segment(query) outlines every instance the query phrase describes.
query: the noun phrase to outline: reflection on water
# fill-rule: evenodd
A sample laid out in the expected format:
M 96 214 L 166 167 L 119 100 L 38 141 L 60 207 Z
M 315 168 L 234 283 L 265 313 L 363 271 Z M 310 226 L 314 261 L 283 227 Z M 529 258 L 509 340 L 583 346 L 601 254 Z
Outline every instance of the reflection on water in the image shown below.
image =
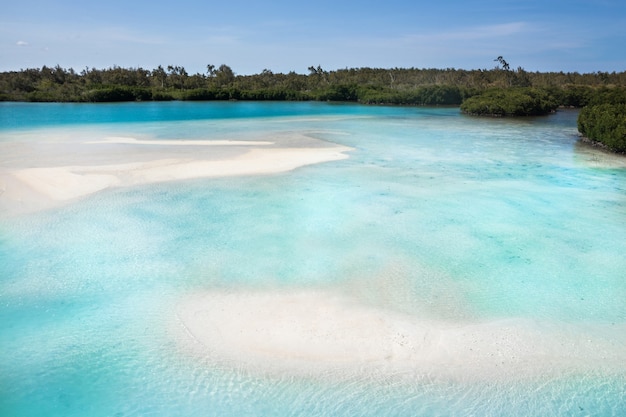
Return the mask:
M 89 134 L 176 139 L 263 138 L 297 132 L 356 148 L 347 160 L 306 167 L 288 174 L 192 181 L 108 190 L 62 208 L 2 221 L 0 240 L 0 342 L 5 353 L 0 357 L 0 414 L 64 416 L 201 415 L 618 415 L 626 411 L 623 401 L 624 371 L 571 373 L 557 377 L 475 383 L 429 375 L 375 372 L 325 376 L 262 375 L 217 363 L 203 363 L 181 350 L 168 328 L 175 326 L 174 307 L 186 293 L 218 289 L 321 288 L 355 297 L 365 304 L 424 318 L 470 324 L 518 317 L 553 324 L 622 326 L 626 320 L 626 259 L 625 165 L 622 159 L 576 144 L 575 112 L 566 111 L 541 119 L 483 119 L 460 116 L 457 109 L 386 108 L 316 104 L 185 103 L 182 110 L 173 103 L 144 106 L 79 106 L 37 107 L 39 125 L 29 130 L 25 123 L 0 132 L 0 139 L 47 140 L 50 129 L 62 138 L 82 141 Z M 67 125 L 74 115 L 84 123 L 98 124 Z M 21 106 L 12 120 L 20 120 Z M 58 119 L 66 126 L 51 126 Z

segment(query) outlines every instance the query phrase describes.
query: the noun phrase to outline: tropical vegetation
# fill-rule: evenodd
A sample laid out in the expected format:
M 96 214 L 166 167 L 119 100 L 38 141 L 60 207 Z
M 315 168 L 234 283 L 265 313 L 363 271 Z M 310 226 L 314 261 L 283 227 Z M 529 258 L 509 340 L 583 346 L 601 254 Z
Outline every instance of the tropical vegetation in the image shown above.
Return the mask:
M 511 71 L 508 66 L 503 68 L 470 70 L 398 68 L 389 69 L 369 68 L 343 69 L 328 72 L 319 66 L 308 67 L 308 74 L 288 73 L 275 73 L 267 69 L 255 75 L 237 75 L 228 65 L 207 65 L 206 73 L 189 75 L 184 67 L 170 65 L 153 69 L 115 67 L 104 69 L 86 68 L 79 72 L 58 66 L 27 69 L 0 73 L 0 101 L 62 101 L 81 102 L 168 100 L 310 100 L 351 101 L 372 104 L 451 105 L 457 106 L 470 97 L 495 89 L 532 88 L 534 94 L 540 91 L 551 96 L 559 105 L 585 106 L 598 90 L 610 90 L 616 86 L 626 86 L 626 72 L 616 73 L 597 72 L 588 74 L 555 72 L 548 73 L 528 72 L 520 68 Z
M 578 119 L 578 130 L 586 138 L 607 148 L 612 151 L 620 153 L 626 153 L 626 103 L 611 104 L 605 103 L 606 104 L 593 105 L 583 108 L 580 113 Z
M 490 89 L 476 96 L 470 97 L 461 104 L 461 111 L 469 114 L 478 115 L 501 116 L 531 116 L 544 115 L 549 113 L 555 111 L 559 104 L 556 97 L 550 94 L 548 90 L 525 87 L 516 87 L 505 89 Z

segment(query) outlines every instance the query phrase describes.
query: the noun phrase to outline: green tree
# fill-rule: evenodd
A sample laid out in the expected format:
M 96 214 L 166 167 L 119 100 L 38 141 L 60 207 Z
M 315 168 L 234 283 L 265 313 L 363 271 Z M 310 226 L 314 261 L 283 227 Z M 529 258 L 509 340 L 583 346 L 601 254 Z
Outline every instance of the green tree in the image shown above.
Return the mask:
M 167 79 L 167 74 L 166 72 L 160 64 L 156 69 L 153 70 L 151 74 L 153 78 L 155 78 L 158 82 L 161 88 L 164 88 L 166 79 Z
M 235 75 L 232 69 L 226 64 L 222 64 L 215 72 L 215 76 L 216 82 L 219 87 L 224 87 L 229 85 L 233 83 L 235 79 Z
M 174 80 L 176 84 L 180 89 L 182 91 L 185 85 L 185 81 L 188 75 L 184 67 L 180 66 L 175 66 L 169 65 L 167 69 L 170 73 L 170 77 Z

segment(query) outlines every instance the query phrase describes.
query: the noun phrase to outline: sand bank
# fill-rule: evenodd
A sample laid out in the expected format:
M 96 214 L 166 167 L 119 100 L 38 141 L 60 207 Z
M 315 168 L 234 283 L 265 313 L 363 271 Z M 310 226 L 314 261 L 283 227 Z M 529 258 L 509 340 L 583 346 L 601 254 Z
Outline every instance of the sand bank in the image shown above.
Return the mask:
M 347 158 L 349 148 L 295 134 L 287 138 L 277 138 L 273 141 L 193 140 L 137 140 L 132 138 L 118 137 L 101 140 L 66 143 L 20 143 L 4 144 L 4 160 L 0 168 L 0 212 L 24 212 L 40 210 L 91 194 L 110 187 L 118 187 L 199 178 L 280 173 L 307 165 Z
M 327 372 L 333 369 L 380 369 L 455 377 L 469 376 L 483 378 L 531 376 L 553 372 L 587 372 L 603 370 L 624 372 L 626 361 L 624 327 L 594 325 L 587 328 L 581 325 L 547 324 L 515 319 L 477 323 L 460 323 L 426 320 L 362 304 L 346 297 L 320 291 L 303 291 L 294 293 L 274 292 L 249 292 L 237 293 L 215 292 L 191 296 L 178 306 L 177 318 L 180 329 L 177 336 L 197 353 L 218 361 L 229 361 L 239 367 L 287 372 Z
M 254 146 L 273 145 L 276 143 L 269 141 L 259 141 L 225 140 L 152 140 L 138 139 L 130 137 L 108 137 L 103 140 L 88 142 L 86 143 L 111 143 L 120 144 L 143 145 L 176 146 Z

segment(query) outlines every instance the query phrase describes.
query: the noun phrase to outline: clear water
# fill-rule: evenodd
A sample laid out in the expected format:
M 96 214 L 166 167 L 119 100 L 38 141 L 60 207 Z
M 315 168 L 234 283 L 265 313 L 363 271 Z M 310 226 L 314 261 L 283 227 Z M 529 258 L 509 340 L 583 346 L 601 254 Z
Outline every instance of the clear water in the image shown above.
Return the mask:
M 208 179 L 107 190 L 61 208 L 0 220 L 0 416 L 274 416 L 589 415 L 626 415 L 625 373 L 568 373 L 558 377 L 475 383 L 435 379 L 427 375 L 346 375 L 342 378 L 263 375 L 203 362 L 183 352 L 168 330 L 176 303 L 189 292 L 219 288 L 321 288 L 350 293 L 378 306 L 422 317 L 463 322 L 523 317 L 552 323 L 623 324 L 626 320 L 626 167 L 623 160 L 577 145 L 576 111 L 563 111 L 541 119 L 483 119 L 460 116 L 458 109 L 383 107 L 310 103 L 173 103 L 102 105 L 0 103 L 0 141 L 82 140 L 90 136 L 116 135 L 161 138 L 265 138 L 278 133 L 299 132 L 355 148 L 346 160 L 305 167 L 286 174 L 238 178 Z

